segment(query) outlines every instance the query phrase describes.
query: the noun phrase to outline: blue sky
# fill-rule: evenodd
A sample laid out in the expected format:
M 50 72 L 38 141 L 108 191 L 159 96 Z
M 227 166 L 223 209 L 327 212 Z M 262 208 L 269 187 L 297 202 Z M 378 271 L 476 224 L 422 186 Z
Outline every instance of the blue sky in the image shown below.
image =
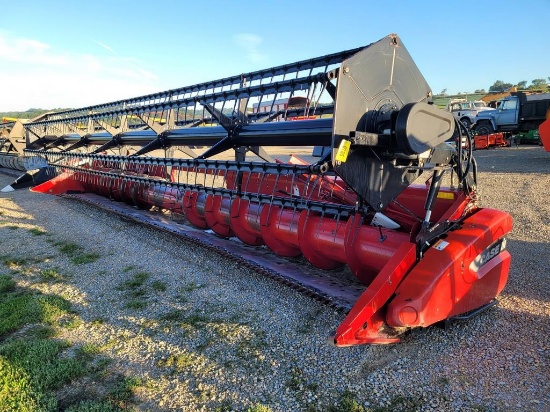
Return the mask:
M 398 34 L 434 92 L 459 93 L 489 88 L 496 80 L 513 83 L 550 77 L 550 0 L 416 1 L 393 0 L 389 1 L 350 0 L 344 1 L 193 1 L 159 0 L 146 2 L 117 0 L 71 1 L 27 1 L 2 8 L 0 31 L 0 111 L 34 108 L 81 107 L 193 84 L 366 45 L 391 33 Z

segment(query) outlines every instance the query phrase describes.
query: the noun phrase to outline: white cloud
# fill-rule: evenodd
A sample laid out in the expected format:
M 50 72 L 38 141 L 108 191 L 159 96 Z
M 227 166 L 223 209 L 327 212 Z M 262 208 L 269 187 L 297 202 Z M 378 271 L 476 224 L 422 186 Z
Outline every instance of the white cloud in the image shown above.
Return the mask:
M 67 64 L 66 56 L 56 55 L 51 53 L 49 45 L 33 39 L 17 38 L 13 39 L 0 35 L 0 61 L 8 63 L 20 63 L 56 66 Z
M 111 53 L 107 54 L 76 53 L 63 50 L 35 39 L 29 39 L 13 36 L 0 32 L 0 77 L 2 85 L 0 89 L 0 111 L 26 110 L 32 107 L 49 108 L 70 107 L 75 108 L 133 97 L 158 91 L 158 78 L 154 73 L 142 67 L 141 62 L 134 58 L 116 55 L 109 46 L 93 40 Z
M 263 40 L 261 37 L 257 35 L 249 33 L 242 33 L 233 36 L 233 40 L 237 46 L 241 48 L 246 54 L 249 60 L 254 63 L 261 63 L 266 60 L 267 56 L 259 50 Z

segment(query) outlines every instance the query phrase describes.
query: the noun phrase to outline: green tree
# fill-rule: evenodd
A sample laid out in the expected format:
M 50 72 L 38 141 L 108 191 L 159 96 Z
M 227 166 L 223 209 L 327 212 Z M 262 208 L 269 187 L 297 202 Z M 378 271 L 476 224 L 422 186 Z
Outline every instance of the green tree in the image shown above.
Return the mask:
M 497 80 L 493 85 L 489 87 L 489 92 L 500 92 L 505 91 L 509 89 L 514 86 L 510 83 L 506 83 L 501 80 Z
M 538 79 L 536 79 L 532 80 L 530 88 L 533 89 L 546 89 L 547 85 L 547 83 L 546 79 L 540 78 Z
M 523 81 L 518 82 L 516 86 L 518 89 L 522 90 L 527 89 L 527 81 L 525 80 L 521 80 Z

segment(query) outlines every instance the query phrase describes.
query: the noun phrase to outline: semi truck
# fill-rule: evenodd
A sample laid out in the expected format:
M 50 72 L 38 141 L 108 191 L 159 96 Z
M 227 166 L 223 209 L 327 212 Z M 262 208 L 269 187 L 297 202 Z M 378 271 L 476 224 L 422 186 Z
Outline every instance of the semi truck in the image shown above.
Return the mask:
M 550 107 L 550 93 L 542 93 L 520 91 L 512 93 L 508 96 L 498 101 L 495 109 L 484 110 L 478 113 L 475 119 L 474 130 L 480 135 L 487 135 L 492 133 L 508 131 L 514 134 L 528 132 L 531 130 L 536 130 L 545 119 L 546 113 Z

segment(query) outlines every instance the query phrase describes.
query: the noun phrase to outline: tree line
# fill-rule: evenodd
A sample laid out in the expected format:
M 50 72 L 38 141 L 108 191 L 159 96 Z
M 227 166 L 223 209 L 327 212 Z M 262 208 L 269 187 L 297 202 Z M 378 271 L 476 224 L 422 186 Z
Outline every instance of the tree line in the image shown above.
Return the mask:
M 550 91 L 550 77 L 545 78 L 547 79 L 541 78 L 537 79 L 533 79 L 529 85 L 527 80 L 523 80 L 515 84 L 502 81 L 503 80 L 497 80 L 489 87 L 488 91 L 485 89 L 476 89 L 473 93 L 477 94 L 484 93 L 495 93 L 508 91 L 510 88 L 515 87 L 519 90 L 532 90 L 543 91 L 547 92 Z M 446 95 L 447 89 L 443 89 L 439 95 Z M 466 94 L 472 92 L 464 92 L 458 94 Z
M 0 112 L 0 121 L 2 117 L 12 118 L 25 119 L 32 119 L 45 113 L 56 111 L 60 111 L 71 110 L 64 108 L 50 109 L 32 108 L 25 111 L 18 111 Z
M 509 83 L 499 80 L 495 81 L 493 85 L 489 87 L 489 92 L 500 92 L 508 90 L 512 87 L 515 87 L 519 90 L 548 90 L 549 86 L 550 77 L 546 78 L 532 79 L 530 86 L 526 80 L 521 81 L 516 84 Z

